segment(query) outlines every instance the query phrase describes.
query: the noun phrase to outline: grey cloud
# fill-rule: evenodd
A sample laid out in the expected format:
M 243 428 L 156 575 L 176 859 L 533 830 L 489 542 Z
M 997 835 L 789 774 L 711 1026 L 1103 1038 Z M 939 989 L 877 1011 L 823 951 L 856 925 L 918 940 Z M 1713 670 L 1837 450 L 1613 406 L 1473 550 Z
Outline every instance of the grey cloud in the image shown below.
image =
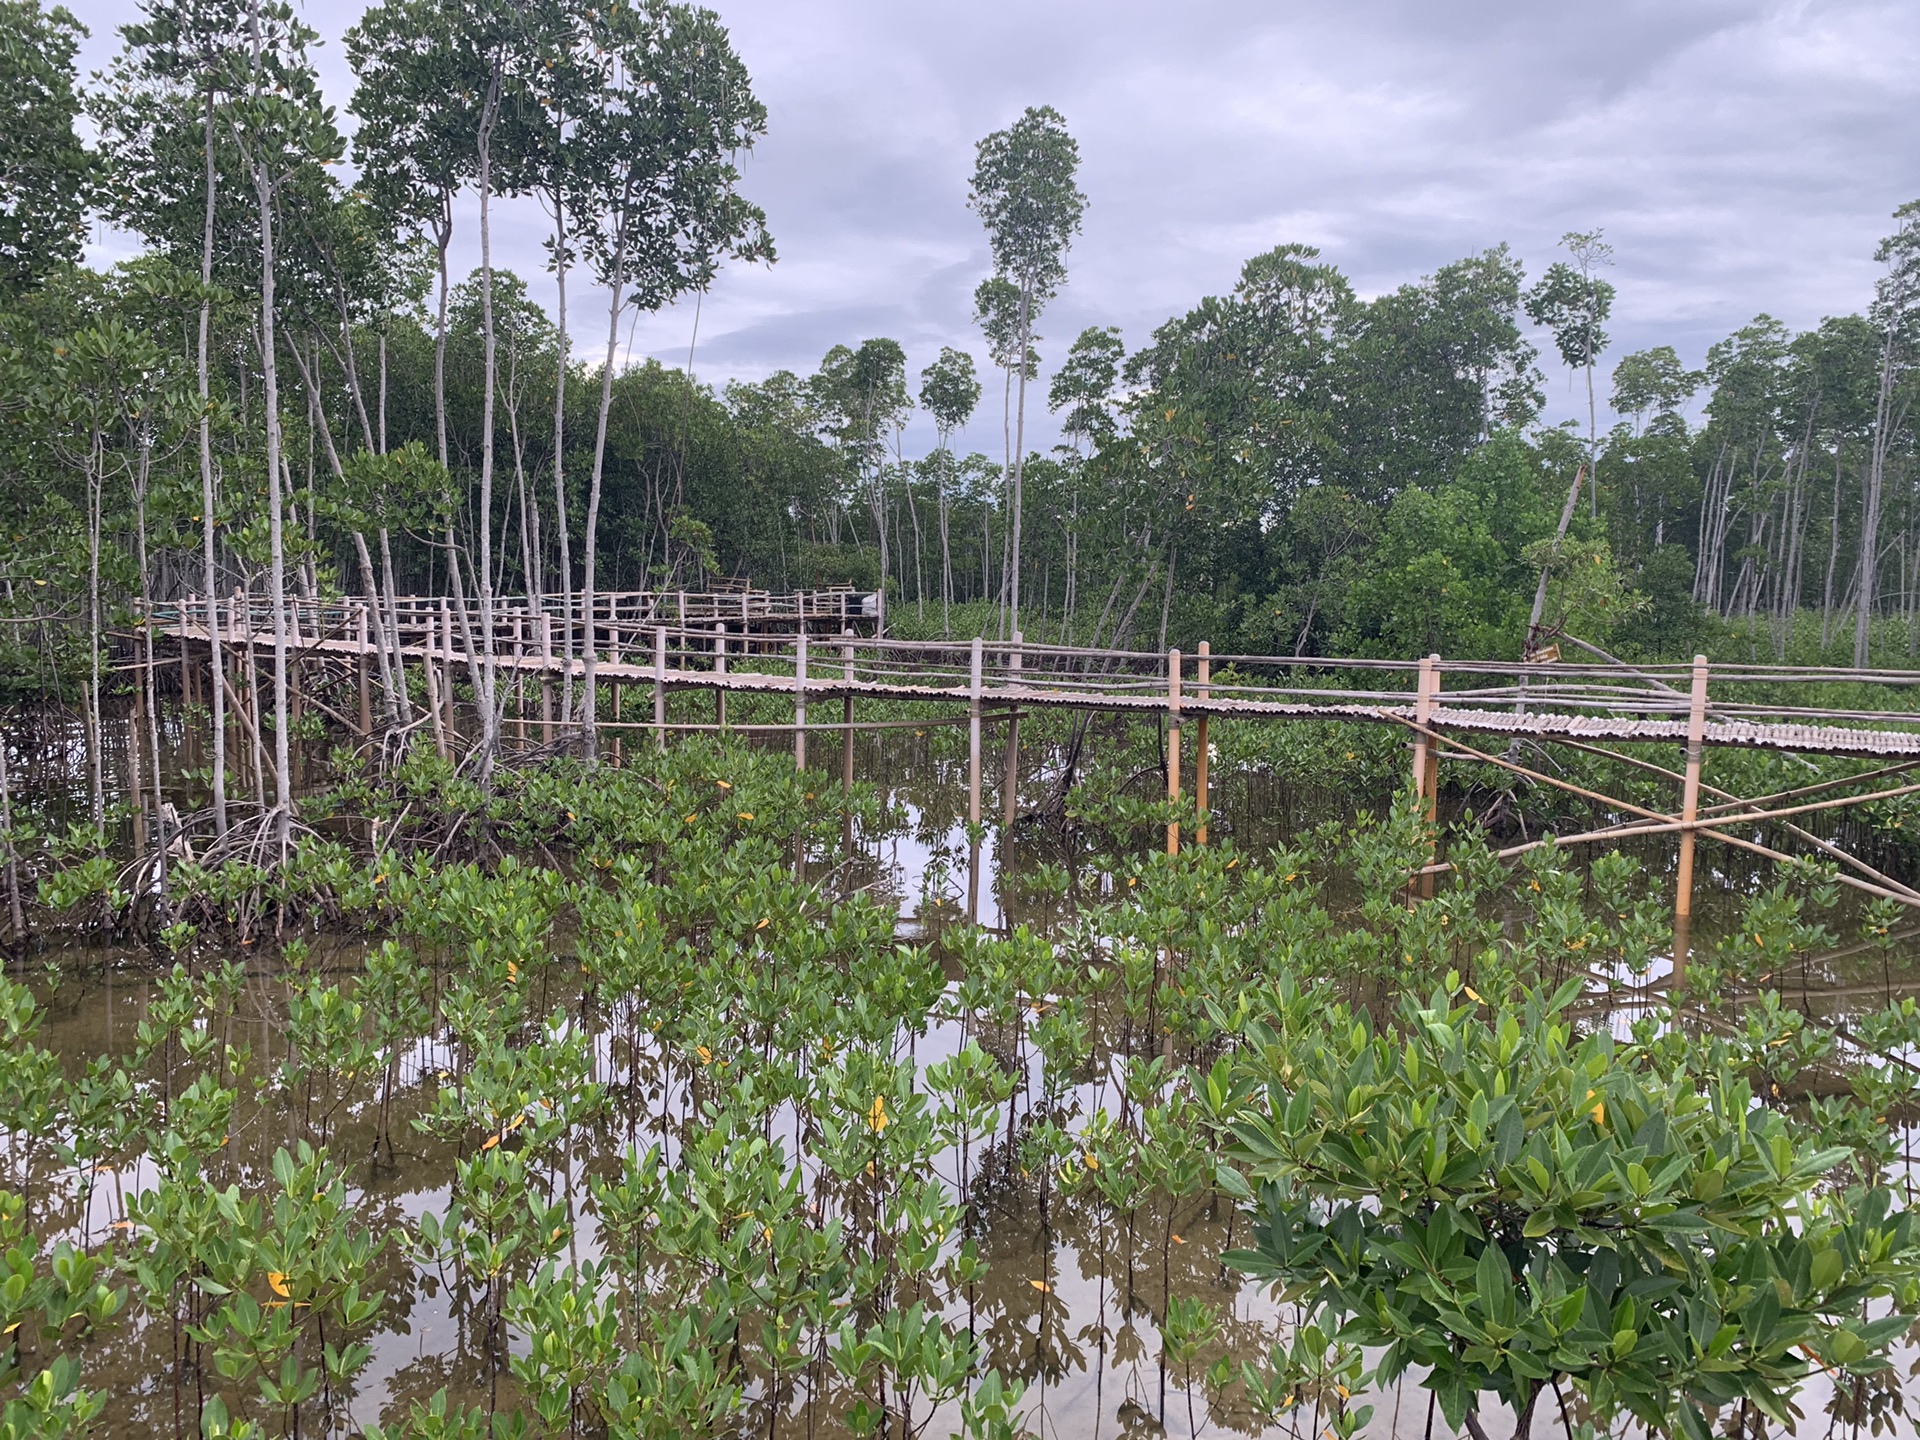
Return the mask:
M 1690 358 L 1762 309 L 1798 327 L 1864 304 L 1873 283 L 1872 251 L 1895 205 L 1920 193 L 1920 6 L 1864 0 L 1758 4 L 1663 0 L 1581 7 L 1510 0 L 1379 0 L 1310 4 L 1231 0 L 1088 3 L 727 0 L 719 6 L 770 110 L 770 135 L 746 163 L 747 191 L 767 209 L 782 259 L 775 267 L 730 269 L 702 302 L 697 370 L 706 381 L 812 368 L 830 345 L 885 333 L 903 339 L 916 370 L 948 343 L 979 350 L 969 297 L 988 260 L 965 196 L 974 140 L 1035 102 L 1057 106 L 1080 141 L 1091 210 L 1070 259 L 1071 282 L 1040 323 L 1050 360 L 1087 324 L 1119 324 L 1136 346 L 1167 316 L 1231 285 L 1243 258 L 1287 239 L 1313 242 L 1372 294 L 1504 239 L 1537 274 L 1566 230 L 1604 226 L 1618 253 L 1615 351 L 1673 342 Z M 684 364 L 693 311 L 687 303 L 634 327 L 634 352 Z M 508 207 L 501 257 L 531 277 L 541 273 L 538 211 Z M 325 4 L 308 15 L 329 39 L 322 70 L 340 105 L 349 93 L 337 39 L 358 9 Z M 130 16 L 125 0 L 83 6 L 98 33 Z M 980 418 L 962 442 L 997 451 L 998 416 Z M 574 309 L 582 337 L 600 334 L 588 295 Z M 1558 375 L 1550 388 L 1556 413 L 1576 408 Z M 94 63 L 112 47 L 97 33 Z

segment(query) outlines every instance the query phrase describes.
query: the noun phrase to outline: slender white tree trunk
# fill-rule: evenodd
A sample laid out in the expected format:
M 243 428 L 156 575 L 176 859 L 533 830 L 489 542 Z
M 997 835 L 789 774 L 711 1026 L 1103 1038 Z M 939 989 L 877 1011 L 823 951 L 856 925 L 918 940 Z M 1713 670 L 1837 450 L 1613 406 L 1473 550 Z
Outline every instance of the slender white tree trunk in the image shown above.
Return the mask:
M 481 721 L 479 780 L 484 785 L 489 777 L 498 748 L 500 721 L 496 700 L 497 680 L 492 553 L 492 530 L 497 351 L 494 316 L 490 232 L 491 145 L 494 122 L 499 103 L 500 76 L 496 67 L 483 108 L 478 137 L 478 176 L 480 195 L 481 298 L 483 339 L 483 383 L 479 515 L 479 559 L 477 567 L 481 660 L 480 685 L 476 699 Z
M 615 247 L 609 298 L 608 329 L 590 482 L 581 597 L 584 627 L 584 675 L 583 744 L 589 764 L 597 763 L 597 657 L 593 637 L 597 552 L 597 524 L 602 494 L 605 450 L 608 431 L 624 282 L 624 264 L 626 247 L 624 203 L 616 215 L 623 229 Z
M 1022 287 L 1019 332 L 1019 348 L 1016 356 L 1017 372 L 1017 394 L 1012 462 L 1012 497 L 1011 538 L 1009 550 L 1009 634 L 1020 630 L 1020 597 L 1024 451 L 1024 404 L 1027 379 L 1027 358 L 1031 343 L 1031 297 L 1029 289 Z
M 567 288 L 568 258 L 563 189 L 557 185 L 553 194 L 556 223 L 557 348 L 554 418 L 553 463 L 562 619 L 560 651 L 563 665 L 561 715 L 570 719 L 573 707 L 573 673 L 567 661 L 571 656 L 572 574 L 565 476 L 565 398 L 569 358 Z M 545 609 L 544 598 L 539 605 Z
M 1878 556 L 1878 538 L 1883 496 L 1893 382 L 1894 337 L 1890 330 L 1884 337 L 1873 433 L 1859 547 L 1858 589 L 1853 662 L 1856 669 L 1868 666 L 1870 657 L 1870 624 L 1875 596 Z
M 202 567 L 209 646 L 212 766 L 211 786 L 216 835 L 224 843 L 228 832 L 226 726 L 222 638 L 220 632 L 216 540 L 216 498 L 211 440 L 210 389 L 210 325 L 216 191 L 213 95 L 206 95 L 203 128 L 205 202 L 201 272 L 202 298 L 198 320 L 197 389 L 200 411 L 197 430 L 202 502 Z

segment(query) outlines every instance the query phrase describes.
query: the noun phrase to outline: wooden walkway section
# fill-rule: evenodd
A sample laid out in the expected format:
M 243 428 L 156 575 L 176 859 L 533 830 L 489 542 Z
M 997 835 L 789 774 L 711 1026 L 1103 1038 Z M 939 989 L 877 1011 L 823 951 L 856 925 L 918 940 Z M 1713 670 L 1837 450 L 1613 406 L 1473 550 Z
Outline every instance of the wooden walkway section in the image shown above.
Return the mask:
M 926 720 L 855 722 L 855 701 L 915 702 L 943 707 L 970 727 L 969 819 L 981 820 L 982 723 L 1006 721 L 1005 820 L 1012 823 L 1020 716 L 1043 708 L 1135 716 L 1164 724 L 1169 798 L 1183 797 L 1181 727 L 1194 727 L 1192 793 L 1205 843 L 1210 721 L 1392 724 L 1409 733 L 1414 789 L 1434 813 L 1440 757 L 1451 755 L 1587 798 L 1620 818 L 1595 831 L 1538 843 L 1571 844 L 1667 833 L 1679 836 L 1677 960 L 1683 961 L 1696 837 L 1703 835 L 1784 860 L 1792 857 L 1746 835 L 1774 824 L 1842 866 L 1845 884 L 1920 907 L 1920 890 L 1876 871 L 1787 817 L 1920 792 L 1920 785 L 1891 784 L 1920 763 L 1920 714 L 1911 710 L 1920 672 L 1757 665 L 1629 665 L 1607 658 L 1571 663 L 1339 658 L 1134 652 L 1039 645 L 1020 640 L 908 641 L 857 632 L 884 620 L 875 597 L 835 590 L 788 597 L 739 595 L 608 595 L 567 624 L 552 597 L 517 597 L 482 611 L 438 597 L 289 602 L 283 623 L 303 694 L 334 687 L 336 719 L 356 707 L 362 733 L 427 725 L 445 753 L 461 736 L 455 694 L 492 685 L 507 740 L 551 744 L 590 729 L 621 733 L 730 729 L 792 731 L 797 763 L 804 765 L 808 731 L 844 732 Z M 210 606 L 202 599 L 156 609 L 151 622 L 179 645 L 184 684 L 218 628 L 221 648 L 254 666 L 273 646 L 274 617 L 264 603 L 236 598 Z M 1872 769 L 1749 802 L 1702 784 L 1702 754 L 1713 747 L 1856 759 Z M 1601 794 L 1519 763 L 1518 749 L 1552 744 L 1597 753 L 1671 779 L 1681 804 L 1664 813 Z M 728 724 L 730 696 L 778 698 L 793 723 Z M 692 689 L 713 695 L 713 723 L 668 723 L 668 695 Z M 1680 748 L 1679 769 L 1633 753 L 1646 744 Z M 651 693 L 652 722 L 623 718 L 634 691 Z M 840 700 L 839 719 L 809 718 L 808 705 Z M 425 715 L 417 715 L 407 676 L 424 676 Z M 1438 862 L 1415 879 L 1430 894 Z M 1169 822 L 1168 848 L 1179 848 L 1179 825 Z

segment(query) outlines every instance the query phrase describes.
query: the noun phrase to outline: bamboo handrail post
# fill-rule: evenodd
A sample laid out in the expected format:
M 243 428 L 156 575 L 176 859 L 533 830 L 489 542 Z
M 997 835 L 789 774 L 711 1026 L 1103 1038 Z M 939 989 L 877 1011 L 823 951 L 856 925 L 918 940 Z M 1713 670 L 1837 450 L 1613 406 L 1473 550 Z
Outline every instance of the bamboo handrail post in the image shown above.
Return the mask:
M 1429 795 L 1429 782 L 1433 772 L 1431 761 L 1437 746 L 1430 729 L 1437 692 L 1437 655 L 1430 654 L 1419 661 L 1414 702 L 1414 726 L 1411 759 L 1411 775 L 1416 803 L 1423 819 L 1430 828 L 1434 814 Z M 1410 904 L 1417 896 L 1426 897 L 1432 894 L 1432 875 L 1424 872 L 1409 880 L 1408 899 Z M 1429 866 L 1435 858 L 1430 847 L 1428 859 Z
M 437 754 L 444 760 L 448 757 L 449 747 L 445 721 L 445 716 L 439 691 L 439 684 L 432 654 L 432 646 L 427 646 L 423 654 L 422 666 L 426 687 L 426 705 L 430 716 Z
M 540 695 L 542 743 L 551 745 L 554 735 L 554 716 L 552 674 L 553 666 L 553 615 L 543 608 L 538 617 L 538 637 L 540 665 Z
M 359 725 L 362 738 L 370 737 L 372 728 L 370 682 L 368 665 L 369 639 L 369 615 L 365 602 L 356 602 L 356 662 L 359 709 Z
M 653 637 L 653 714 L 657 752 L 664 753 L 666 746 L 666 719 L 667 631 L 664 626 L 655 626 Z
M 1181 686 L 1182 656 L 1178 648 L 1168 651 L 1166 665 L 1168 721 L 1166 751 L 1166 778 L 1167 798 L 1171 805 L 1176 805 L 1181 796 Z M 1171 857 L 1179 854 L 1180 828 L 1176 813 L 1169 815 L 1166 834 L 1166 853 Z
M 1673 978 L 1676 984 L 1684 981 L 1691 913 L 1697 820 L 1708 683 L 1708 661 L 1706 655 L 1694 656 L 1690 697 L 1678 864 L 1676 873 Z
M 969 699 L 968 823 L 969 837 L 968 921 L 977 924 L 979 894 L 981 798 L 981 733 L 983 638 L 976 636 L 971 643 L 968 693 Z
M 725 623 L 716 621 L 714 627 L 714 672 L 721 682 L 714 687 L 715 712 L 716 724 L 723 733 L 727 726 L 725 677 L 727 673 L 727 633 Z
M 1015 718 L 1008 723 L 1003 764 L 1002 793 L 1002 831 L 1010 830 L 1016 818 L 1018 791 L 1018 743 L 1019 721 Z M 1023 633 L 1015 629 L 1012 636 L 1012 648 L 1008 654 L 1008 682 L 1010 687 L 1018 689 L 1021 680 Z
M 854 686 L 856 682 L 856 670 L 853 641 L 854 633 L 851 628 L 842 628 L 843 643 L 842 647 L 843 675 L 846 688 L 843 699 L 843 720 L 844 726 L 842 762 L 843 805 L 847 806 L 848 828 L 851 824 L 850 799 L 854 776 L 853 726 L 855 717 Z
M 1195 842 L 1202 847 L 1208 843 L 1208 821 L 1210 806 L 1209 781 L 1209 716 L 1203 712 L 1197 717 L 1196 734 L 1195 775 L 1194 780 L 1197 815 Z M 1210 700 L 1210 669 L 1211 659 L 1210 642 L 1204 640 L 1199 643 L 1197 663 L 1197 697 L 1203 703 Z
M 190 592 L 182 604 L 181 611 L 180 678 L 182 705 L 191 705 L 195 699 L 192 688 L 188 641 L 186 636 L 185 621 L 193 604 L 193 597 Z
M 446 712 L 445 722 L 450 747 L 458 737 L 455 688 L 454 633 L 452 612 L 444 598 L 439 605 L 440 635 L 444 669 L 442 676 L 442 697 Z
M 521 607 L 516 607 L 512 617 L 511 632 L 511 653 L 513 657 L 513 704 L 516 721 L 516 737 L 524 744 L 527 737 L 525 700 L 526 611 Z
M 806 632 L 803 626 L 796 634 L 795 643 L 794 708 L 796 726 L 794 752 L 796 770 L 804 770 L 806 766 L 806 693 L 808 649 Z

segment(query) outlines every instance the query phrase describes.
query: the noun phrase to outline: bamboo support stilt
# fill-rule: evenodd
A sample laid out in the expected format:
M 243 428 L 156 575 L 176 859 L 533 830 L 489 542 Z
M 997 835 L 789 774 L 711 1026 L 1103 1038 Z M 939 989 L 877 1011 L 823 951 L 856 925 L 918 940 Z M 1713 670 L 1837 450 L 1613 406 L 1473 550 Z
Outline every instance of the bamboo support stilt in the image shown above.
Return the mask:
M 795 675 L 794 698 L 796 726 L 794 752 L 796 770 L 804 770 L 806 766 L 806 694 L 808 649 L 806 632 L 803 627 L 795 637 Z
M 1006 832 L 1011 830 L 1017 815 L 1019 721 L 1015 719 L 1008 722 L 1003 762 L 1002 787 L 1002 842 L 1004 846 Z M 1012 635 L 1012 649 L 1008 654 L 1009 684 L 1017 687 L 1021 682 L 1023 633 L 1017 630 Z
M 1166 762 L 1167 797 L 1170 804 L 1177 804 L 1181 797 L 1181 702 L 1182 654 L 1177 648 L 1167 652 L 1167 702 L 1168 706 Z M 1169 816 L 1166 835 L 1166 853 L 1170 856 L 1178 856 L 1180 844 L 1180 826 L 1177 817 Z
M 662 754 L 666 751 L 666 706 L 667 632 L 664 626 L 655 626 L 653 640 L 653 710 L 656 750 Z
M 369 615 L 365 602 L 356 603 L 356 643 L 358 650 L 356 665 L 359 708 L 359 728 L 363 739 L 371 737 L 372 727 L 371 698 L 368 658 L 370 647 Z
M 714 667 L 716 676 L 723 679 L 727 673 L 727 632 L 724 622 L 715 622 Z M 715 709 L 715 723 L 724 732 L 727 726 L 726 701 L 726 691 L 723 685 L 716 685 L 714 689 Z
M 183 705 L 192 705 L 195 699 L 193 690 L 188 641 L 186 637 L 183 624 L 180 646 L 180 678 L 181 700 Z M 194 600 L 190 594 L 182 604 L 181 614 L 183 621 L 186 615 L 190 613 Z
M 443 760 L 449 756 L 449 742 L 445 722 L 445 713 L 439 692 L 439 682 L 430 645 L 423 654 L 422 667 L 426 685 L 426 701 L 429 714 L 437 753 Z
M 978 923 L 980 880 L 981 767 L 981 726 L 983 679 L 983 640 L 976 636 L 971 644 L 968 718 L 969 726 L 968 799 L 969 855 L 967 916 L 970 923 Z
M 853 633 L 849 628 L 842 631 L 844 642 L 842 646 L 843 676 L 847 689 L 843 699 L 843 722 L 846 727 L 842 758 L 843 797 L 850 799 L 854 776 L 854 755 L 852 739 L 855 716 L 855 704 L 853 688 L 857 678 L 853 643 Z
M 440 677 L 441 698 L 444 709 L 444 725 L 450 749 L 458 736 L 455 706 L 455 675 L 452 614 L 444 598 L 439 604 L 438 613 L 439 645 L 442 669 Z
M 1196 731 L 1195 776 L 1194 780 L 1197 814 L 1195 842 L 1202 847 L 1208 843 L 1208 820 L 1210 809 L 1209 776 L 1210 759 L 1209 744 L 1209 717 L 1203 713 L 1198 717 Z M 1203 703 L 1210 699 L 1210 641 L 1199 642 L 1197 665 L 1197 696 Z
M 843 851 L 850 853 L 853 845 L 853 816 L 851 797 L 854 780 L 854 766 L 855 702 L 853 688 L 857 677 L 853 641 L 854 631 L 843 627 L 842 662 L 846 690 L 843 700 L 842 765 L 843 813 Z
M 517 608 L 512 621 L 511 649 L 514 660 L 513 693 L 513 705 L 515 716 L 516 737 L 523 745 L 527 738 L 525 696 L 526 618 Z
M 1425 733 L 1416 730 L 1412 764 L 1412 777 L 1423 820 L 1430 829 L 1437 821 L 1438 748 Z M 1415 724 L 1426 728 L 1439 702 L 1441 684 L 1439 655 L 1433 654 L 1421 659 L 1418 673 L 1415 706 Z M 1410 885 L 1410 899 L 1414 888 L 1422 898 L 1431 898 L 1434 892 L 1434 877 L 1430 871 L 1423 871 L 1418 878 L 1417 886 Z M 1435 855 L 1430 838 L 1428 859 L 1430 865 Z
M 1696 835 L 1694 827 L 1697 820 L 1708 686 L 1708 661 L 1705 655 L 1695 655 L 1693 663 L 1682 799 L 1681 824 L 1675 895 L 1675 929 L 1673 953 L 1673 979 L 1676 984 L 1683 982 L 1687 957 L 1695 859 Z
M 552 745 L 554 737 L 554 698 L 552 681 L 553 659 L 553 616 L 543 610 L 539 617 L 538 629 L 541 666 L 540 693 L 542 744 Z

